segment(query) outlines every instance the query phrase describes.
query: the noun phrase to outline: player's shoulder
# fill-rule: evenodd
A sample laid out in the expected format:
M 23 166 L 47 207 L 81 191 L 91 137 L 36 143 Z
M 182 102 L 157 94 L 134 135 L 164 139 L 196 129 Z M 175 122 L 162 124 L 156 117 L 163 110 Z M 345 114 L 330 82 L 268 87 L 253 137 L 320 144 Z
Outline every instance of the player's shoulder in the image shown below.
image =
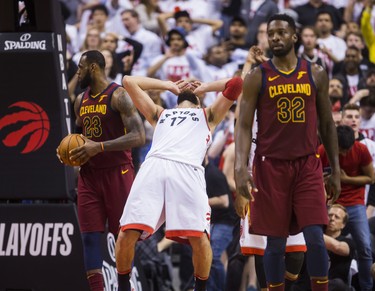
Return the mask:
M 261 65 L 263 64 L 256 64 L 258 65 L 253 65 L 248 71 L 247 73 L 246 71 L 245 78 L 249 76 L 261 75 L 262 74 L 262 70 Z
M 86 91 L 82 91 L 84 92 L 79 93 L 74 102 L 76 104 L 77 103 L 81 103 L 81 101 Z
M 251 84 L 255 83 L 259 83 L 262 82 L 262 78 L 263 72 L 261 66 L 262 65 L 260 65 L 252 67 L 245 75 L 244 78 L 244 85 L 251 83 Z
M 126 90 L 123 86 L 119 85 L 118 84 L 118 88 L 117 86 L 113 91 L 113 94 L 112 94 L 114 98 L 125 96 L 126 96 Z

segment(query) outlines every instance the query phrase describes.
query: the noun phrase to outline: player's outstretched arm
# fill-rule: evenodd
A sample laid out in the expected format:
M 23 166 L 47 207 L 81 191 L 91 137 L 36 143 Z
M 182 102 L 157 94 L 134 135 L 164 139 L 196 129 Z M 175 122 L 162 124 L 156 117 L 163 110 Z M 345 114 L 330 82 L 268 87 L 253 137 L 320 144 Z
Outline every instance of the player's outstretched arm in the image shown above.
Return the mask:
M 226 82 L 224 87 L 219 95 L 212 105 L 206 108 L 207 117 L 211 130 L 212 130 L 222 121 L 229 109 L 236 100 L 241 93 L 242 89 L 243 80 L 239 77 L 233 77 Z
M 336 128 L 332 118 L 330 101 L 328 95 L 328 77 L 325 71 L 321 66 L 313 65 L 312 70 L 314 79 L 317 89 L 317 101 L 316 99 L 317 112 L 319 119 L 319 132 L 329 160 L 332 170 L 332 174 L 327 183 L 327 195 L 332 197 L 332 204 L 337 199 L 341 191 L 340 178 L 340 170 L 338 154 L 338 141 Z
M 203 93 L 212 92 L 219 92 L 224 91 L 226 83 L 232 78 L 226 78 L 222 79 L 210 82 L 193 81 L 191 84 L 194 88 L 195 86 L 194 93 L 198 96 L 205 94 Z

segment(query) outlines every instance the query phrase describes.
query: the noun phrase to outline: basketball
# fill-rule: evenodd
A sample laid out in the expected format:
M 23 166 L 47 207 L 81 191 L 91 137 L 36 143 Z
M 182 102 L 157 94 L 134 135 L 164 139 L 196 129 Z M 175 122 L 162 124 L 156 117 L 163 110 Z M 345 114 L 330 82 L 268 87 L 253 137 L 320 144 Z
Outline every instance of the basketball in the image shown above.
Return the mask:
M 80 166 L 81 164 L 80 160 L 72 161 L 68 158 L 70 158 L 69 153 L 72 149 L 82 146 L 85 142 L 83 138 L 78 134 L 70 134 L 65 137 L 64 137 L 60 143 L 59 148 L 59 153 L 60 157 L 64 164 L 71 166 Z

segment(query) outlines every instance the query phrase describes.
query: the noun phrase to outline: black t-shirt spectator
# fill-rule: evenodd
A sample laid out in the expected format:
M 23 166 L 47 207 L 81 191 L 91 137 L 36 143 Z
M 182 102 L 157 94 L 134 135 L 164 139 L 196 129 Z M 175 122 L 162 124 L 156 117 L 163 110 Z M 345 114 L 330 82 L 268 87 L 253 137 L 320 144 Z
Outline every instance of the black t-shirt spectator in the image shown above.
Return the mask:
M 349 273 L 352 260 L 354 258 L 355 254 L 355 248 L 354 243 L 351 239 L 341 235 L 335 239 L 339 240 L 337 241 L 342 241 L 346 242 L 349 246 L 350 251 L 349 256 L 343 256 L 337 255 L 332 252 L 329 251 L 328 253 L 330 261 L 329 275 L 329 279 L 333 279 L 338 278 L 342 279 L 345 283 L 348 283 Z
M 323 3 L 320 7 L 317 8 L 312 5 L 309 2 L 305 4 L 298 6 L 294 8 L 298 15 L 298 22 L 302 27 L 307 25 L 314 26 L 316 21 L 316 17 L 317 13 L 321 11 L 325 11 L 329 13 L 331 16 L 333 23 L 334 31 L 338 31 L 344 22 L 343 18 L 339 10 L 333 6 L 328 4 Z
M 211 218 L 211 222 L 214 223 L 230 224 L 234 224 L 236 216 L 235 211 L 234 213 L 233 203 L 230 190 L 225 176 L 213 163 L 208 163 L 205 168 L 205 176 L 207 188 L 207 194 L 209 198 L 221 196 L 226 194 L 229 198 L 229 206 L 226 208 L 212 208 Z

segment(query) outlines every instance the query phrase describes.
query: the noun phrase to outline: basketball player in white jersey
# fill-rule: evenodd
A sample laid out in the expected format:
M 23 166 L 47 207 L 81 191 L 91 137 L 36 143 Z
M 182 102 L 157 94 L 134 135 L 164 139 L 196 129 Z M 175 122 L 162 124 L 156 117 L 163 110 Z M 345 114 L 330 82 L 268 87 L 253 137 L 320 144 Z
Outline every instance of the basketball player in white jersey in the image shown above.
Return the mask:
M 211 133 L 223 118 L 242 90 L 242 79 L 238 77 L 216 81 L 211 83 L 189 83 L 184 81 L 172 82 L 143 77 L 131 76 L 125 76 L 122 83 L 135 105 L 155 129 L 151 148 L 135 179 L 120 221 L 121 229 L 116 244 L 116 260 L 120 291 L 130 291 L 129 280 L 136 242 L 153 234 L 162 224 L 166 221 L 166 237 L 181 242 L 185 241 L 190 243 L 192 247 L 195 282 L 195 291 L 205 291 L 211 265 L 212 255 L 209 238 L 210 220 L 211 211 L 209 206 L 202 163 L 211 140 Z M 177 107 L 173 109 L 164 109 L 154 103 L 144 90 L 150 89 L 167 90 L 178 95 Z M 210 107 L 200 108 L 200 99 L 196 96 L 209 91 L 221 91 L 217 99 Z

